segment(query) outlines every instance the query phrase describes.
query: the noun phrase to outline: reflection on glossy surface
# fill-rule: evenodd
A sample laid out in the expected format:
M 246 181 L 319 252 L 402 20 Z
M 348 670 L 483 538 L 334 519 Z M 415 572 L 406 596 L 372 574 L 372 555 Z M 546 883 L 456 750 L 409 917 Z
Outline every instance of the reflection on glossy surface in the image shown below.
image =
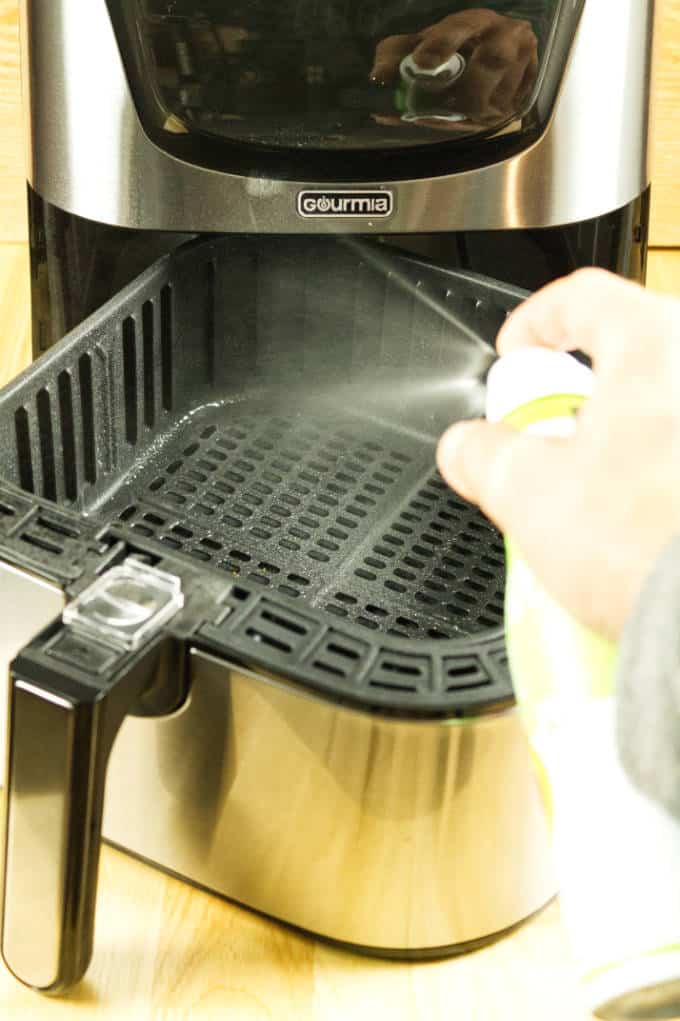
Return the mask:
M 372 77 L 385 85 L 401 77 L 402 123 L 406 117 L 420 126 L 442 131 L 454 131 L 459 137 L 489 127 L 498 128 L 521 115 L 536 83 L 539 65 L 539 40 L 531 21 L 503 15 L 487 7 L 457 12 L 417 33 L 392 36 L 378 42 Z M 398 126 L 401 118 L 383 118 L 380 122 Z
M 493 0 L 478 8 L 459 0 L 393 0 L 358 4 L 340 0 L 319 4 L 312 0 L 258 0 L 196 3 L 187 0 L 127 0 L 128 26 L 132 24 L 145 74 L 149 75 L 167 133 L 203 133 L 224 138 L 294 148 L 381 148 L 441 141 L 442 134 L 464 137 L 502 128 L 528 111 L 541 62 L 547 55 L 559 0 Z M 411 74 L 400 72 L 404 59 L 410 57 Z M 460 71 L 454 76 L 445 70 L 452 60 Z
M 2 936 L 2 953 L 6 964 L 21 981 L 36 988 L 47 989 L 55 984 L 60 976 L 64 921 L 67 912 L 65 879 L 72 867 L 69 859 L 70 789 L 76 782 L 74 746 L 77 739 L 72 705 L 67 700 L 40 690 L 20 680 L 15 682 L 12 694 L 11 773 L 8 779 L 7 828 Z
M 3 906 L 5 937 L 4 954 L 11 953 L 13 965 L 39 981 L 45 979 L 48 983 L 55 973 L 60 913 L 59 884 L 52 881 L 60 867 L 62 808 L 59 786 L 43 783 L 40 774 L 41 763 L 26 757 L 34 745 L 28 740 L 24 748 L 23 786 L 14 800 L 14 817 L 5 811 L 10 838 L 6 850 L 7 862 L 16 880 L 11 899 L 6 899 Z M 0 634 L 0 780 L 6 807 L 9 800 L 5 777 L 6 687 L 10 663 L 26 642 L 58 615 L 64 604 L 64 594 L 57 586 L 0 561 L 0 602 L 3 618 Z M 45 749 L 55 762 L 64 755 L 63 735 L 53 735 L 48 732 L 45 736 Z M 38 860 L 45 861 L 41 852 L 45 846 L 54 847 L 53 869 L 38 874 L 35 865 Z M 32 705 L 24 722 L 30 732 L 41 726 L 40 706 Z M 43 938 L 38 949 L 34 928 L 25 926 L 27 904 L 30 917 L 40 922 Z M 24 850 L 24 856 L 13 863 L 12 855 L 20 845 Z M 26 847 L 36 850 L 35 856 L 26 856 Z
M 2 620 L 0 628 L 0 789 L 5 786 L 5 752 L 7 681 L 10 663 L 24 645 L 59 614 L 64 605 L 65 597 L 61 589 L 40 578 L 0 560 L 0 605 L 2 609 Z
M 114 748 L 109 770 L 104 837 L 198 883 L 280 919 L 325 936 L 375 949 L 423 949 L 463 943 L 495 933 L 533 913 L 554 894 L 547 832 L 519 720 L 514 710 L 462 724 L 454 720 L 413 722 L 361 713 L 312 697 L 286 683 L 266 680 L 194 651 L 191 696 L 183 709 L 167 720 L 126 720 Z

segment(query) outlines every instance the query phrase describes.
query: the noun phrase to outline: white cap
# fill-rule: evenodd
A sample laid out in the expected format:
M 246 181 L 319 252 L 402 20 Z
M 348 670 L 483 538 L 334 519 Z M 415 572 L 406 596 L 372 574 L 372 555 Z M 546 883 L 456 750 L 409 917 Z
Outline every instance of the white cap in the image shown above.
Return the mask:
M 489 422 L 500 422 L 517 409 L 544 397 L 563 395 L 578 395 L 590 398 L 594 387 L 594 373 L 569 354 L 539 347 L 525 347 L 514 351 L 496 361 L 487 376 L 486 415 Z
M 446 83 L 451 84 L 461 76 L 466 68 L 465 58 L 459 53 L 454 53 L 445 61 L 433 68 L 426 68 L 417 63 L 411 52 L 401 61 L 400 68 L 402 76 L 407 78 L 420 77 L 434 78 L 445 72 L 449 72 Z

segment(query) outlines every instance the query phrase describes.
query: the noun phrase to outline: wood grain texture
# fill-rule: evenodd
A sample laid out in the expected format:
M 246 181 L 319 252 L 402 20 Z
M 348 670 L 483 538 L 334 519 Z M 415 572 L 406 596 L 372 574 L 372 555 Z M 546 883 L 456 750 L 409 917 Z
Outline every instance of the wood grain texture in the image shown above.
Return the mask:
M 0 241 L 21 241 L 27 239 L 27 227 L 23 141 L 23 130 L 21 110 L 20 65 L 18 18 L 18 0 L 0 0 Z
M 228 1017 L 243 1021 L 341 1021 L 383 1018 L 399 1021 L 503 1021 L 516 1017 L 528 1021 L 586 1021 L 587 1015 L 579 1006 L 556 903 L 504 941 L 460 959 L 422 965 L 387 963 L 359 957 L 319 944 L 214 896 L 195 889 L 113 849 L 103 849 L 94 960 L 85 982 L 68 997 L 47 1000 L 21 986 L 0 963 L 0 1016 L 15 1021 L 104 1021 L 133 1018 L 143 1021 L 196 1021 Z M 29 361 L 29 281 L 27 245 L 0 244 L 0 386 Z
M 659 6 L 656 39 L 656 65 L 654 94 L 653 169 L 654 190 L 651 239 L 653 245 L 670 246 L 680 245 L 680 188 L 678 182 L 680 163 L 680 0 L 655 0 Z M 0 0 L 0 241 L 19 241 L 27 239 L 27 231 L 19 74 L 18 0 Z
M 664 250 L 657 250 L 650 252 L 647 279 L 647 286 L 652 290 L 680 297 L 680 251 L 668 249 Z
M 680 0 L 655 0 L 659 5 L 655 38 L 655 54 L 652 123 L 652 196 L 652 216 L 650 236 L 653 246 L 680 247 Z
M 66 998 L 45 999 L 19 985 L 0 963 L 0 1018 L 15 1021 L 116 1021 L 130 1018 L 145 1021 L 205 1021 L 228 1018 L 243 1021 L 453 1021 L 588 1021 L 588 1014 L 580 1007 L 557 903 L 508 937 L 481 951 L 456 959 L 421 965 L 383 962 L 352 955 L 299 935 L 224 900 L 194 888 L 111 848 L 103 849 L 94 960 L 85 982 Z M 12 376 L 29 360 L 28 265 L 26 245 L 0 245 L 0 384 Z M 650 285 L 680 297 L 680 252 L 652 252 L 650 258 Z
M 0 386 L 4 385 L 27 364 L 30 358 L 30 286 L 28 248 L 26 244 L 1 244 L 0 249 Z
M 12 1021 L 95 1021 L 134 1018 L 164 1021 L 197 1021 L 232 1018 L 236 1021 L 399 1021 L 548 1021 L 588 1021 L 589 1016 L 579 1005 L 557 904 L 550 905 L 542 914 L 505 939 L 479 952 L 447 961 L 417 965 L 373 960 L 341 951 L 295 933 L 228 902 L 187 885 L 108 847 L 103 850 L 94 959 L 86 980 L 67 997 L 49 1001 L 19 985 L 0 964 L 0 1013 Z

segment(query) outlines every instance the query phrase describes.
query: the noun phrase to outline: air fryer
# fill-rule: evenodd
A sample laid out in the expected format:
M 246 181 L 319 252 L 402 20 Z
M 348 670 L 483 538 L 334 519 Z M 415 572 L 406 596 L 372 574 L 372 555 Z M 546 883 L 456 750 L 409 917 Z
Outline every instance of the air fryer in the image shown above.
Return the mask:
M 100 837 L 190 881 L 300 929 L 364 952 L 410 958 L 440 956 L 478 946 L 533 914 L 555 893 L 547 825 L 514 702 L 503 636 L 504 557 L 501 537 L 483 515 L 447 489 L 433 465 L 437 438 L 451 421 L 480 415 L 495 336 L 506 315 L 536 286 L 589 263 L 643 280 L 648 226 L 647 124 L 652 3 L 623 0 L 613 20 L 607 0 L 495 0 L 482 10 L 457 3 L 336 4 L 157 0 L 27 0 L 23 27 L 29 118 L 29 168 L 34 354 L 43 356 L 0 394 L 0 587 L 11 625 L 0 640 L 0 658 L 10 666 L 9 761 L 2 953 L 13 974 L 38 990 L 63 991 L 82 976 L 91 957 Z M 422 56 L 430 41 L 442 61 Z

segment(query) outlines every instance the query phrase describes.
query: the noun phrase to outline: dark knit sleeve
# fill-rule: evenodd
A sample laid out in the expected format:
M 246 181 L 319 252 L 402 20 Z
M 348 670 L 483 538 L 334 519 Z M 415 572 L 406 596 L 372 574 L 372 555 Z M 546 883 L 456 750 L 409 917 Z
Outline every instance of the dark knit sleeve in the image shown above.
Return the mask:
M 648 578 L 620 640 L 617 680 L 618 702 L 618 741 L 621 760 L 628 774 L 637 787 L 680 819 L 680 536 L 663 551 Z

